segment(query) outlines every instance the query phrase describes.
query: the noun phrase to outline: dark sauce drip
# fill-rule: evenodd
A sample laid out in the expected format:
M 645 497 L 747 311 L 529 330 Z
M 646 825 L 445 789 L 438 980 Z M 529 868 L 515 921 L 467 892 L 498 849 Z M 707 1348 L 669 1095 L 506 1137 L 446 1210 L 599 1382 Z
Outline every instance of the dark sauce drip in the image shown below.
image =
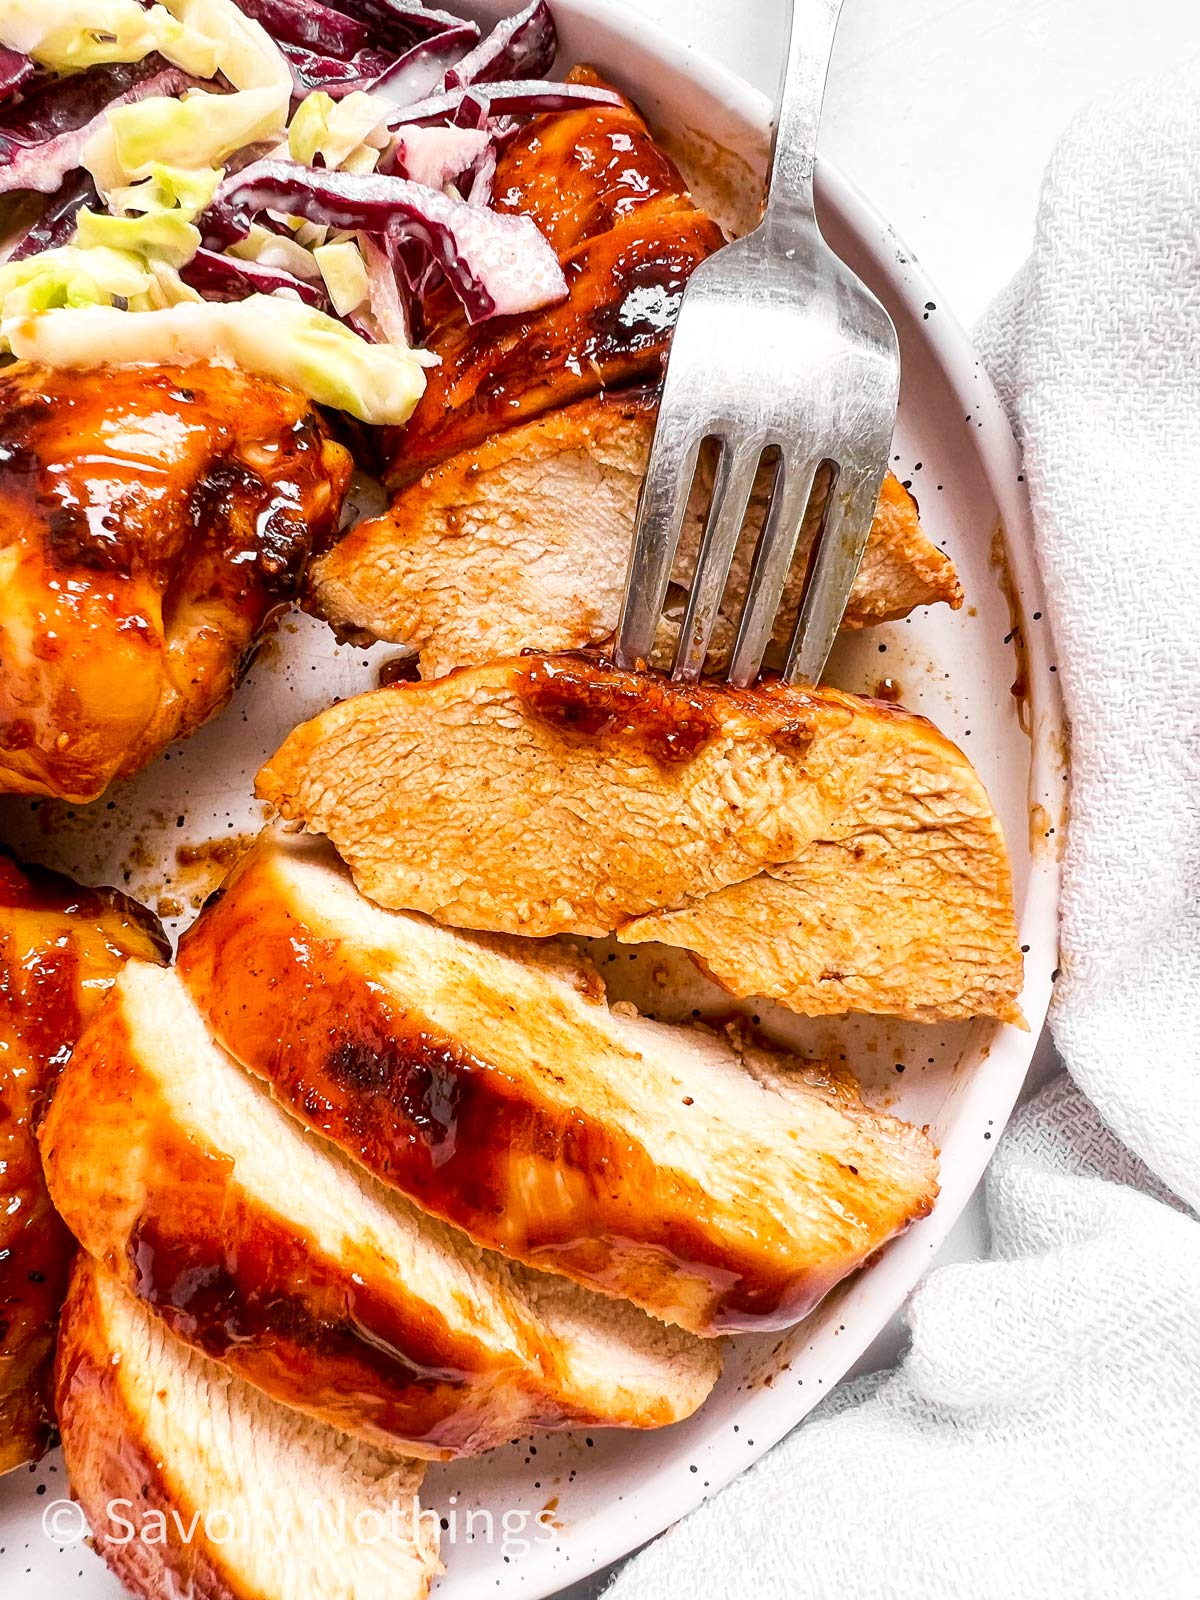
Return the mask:
M 464 1370 L 444 1364 L 445 1349 L 435 1349 L 427 1330 L 410 1324 L 345 1274 L 328 1268 L 315 1244 L 290 1226 L 277 1226 L 256 1213 L 253 1228 L 229 1233 L 227 1251 L 216 1209 L 205 1218 L 195 1214 L 188 1230 L 173 1230 L 159 1217 L 144 1215 L 137 1222 L 127 1245 L 133 1287 L 138 1296 L 167 1316 L 176 1332 L 215 1359 L 226 1359 L 240 1347 L 293 1347 L 322 1362 L 352 1361 L 370 1369 L 388 1391 L 399 1385 L 464 1382 Z
M 662 766 L 677 766 L 691 761 L 720 734 L 720 722 L 713 710 L 710 692 L 684 690 L 663 679 L 593 665 L 583 668 L 563 658 L 541 659 L 520 670 L 517 687 L 518 696 L 532 716 L 561 733 L 621 743 L 645 753 Z
M 420 663 L 417 654 L 394 657 L 380 664 L 376 674 L 377 685 L 382 688 L 401 683 L 412 683 L 420 681 Z
M 124 524 L 120 501 L 114 505 L 105 507 L 58 504 L 46 510 L 47 547 L 54 565 L 61 569 L 75 568 L 98 573 L 129 572 L 134 562 L 135 547 Z
M 771 730 L 771 738 L 776 747 L 786 754 L 798 759 L 803 757 L 811 746 L 816 736 L 816 720 L 806 720 L 800 717 L 794 717 L 782 722 Z

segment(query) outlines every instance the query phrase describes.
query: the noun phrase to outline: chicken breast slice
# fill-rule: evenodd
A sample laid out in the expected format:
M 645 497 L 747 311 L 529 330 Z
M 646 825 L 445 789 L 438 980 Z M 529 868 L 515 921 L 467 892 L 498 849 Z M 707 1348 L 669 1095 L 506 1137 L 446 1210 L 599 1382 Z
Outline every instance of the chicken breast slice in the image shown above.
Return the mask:
M 981 785 L 945 760 L 934 730 L 913 728 L 904 743 L 883 751 L 870 780 L 798 858 L 711 894 L 695 905 L 639 918 L 618 929 L 624 943 L 656 942 L 687 948 L 708 975 L 737 998 L 766 994 L 801 1014 L 882 1013 L 924 1023 L 988 1015 L 1024 1027 L 1018 1002 L 1024 971 L 1013 923 L 1010 871 L 995 817 Z
M 396 685 L 343 702 L 295 730 L 258 776 L 258 793 L 311 831 L 327 835 L 349 865 L 361 890 L 382 905 L 418 910 L 453 925 L 537 936 L 608 933 L 655 913 L 700 913 L 706 898 L 768 871 L 783 869 L 794 883 L 812 845 L 887 825 L 892 848 L 904 858 L 946 855 L 936 834 L 924 826 L 898 826 L 888 804 L 917 824 L 934 788 L 957 834 L 963 853 L 939 877 L 940 900 L 914 897 L 908 876 L 931 870 L 914 863 L 882 880 L 870 853 L 843 852 L 844 873 L 829 875 L 819 893 L 836 898 L 811 932 L 807 959 L 821 972 L 839 972 L 845 935 L 868 884 L 879 887 L 896 930 L 893 955 L 907 963 L 901 1014 L 940 1014 L 947 987 L 938 971 L 956 961 L 957 916 L 970 914 L 987 927 L 972 988 L 989 1014 L 1014 1018 L 1020 973 L 1005 839 L 982 786 L 963 753 L 920 716 L 830 689 L 804 689 L 769 680 L 751 689 L 676 685 L 658 675 L 627 673 L 585 656 L 527 656 L 459 672 L 431 683 Z M 807 1008 L 784 969 L 798 919 L 777 910 L 759 938 L 779 958 L 755 961 L 749 944 L 740 982 L 748 992 Z M 854 1006 L 888 1011 L 900 1002 L 900 983 L 876 984 L 869 974 Z M 685 946 L 699 937 L 688 924 Z
M 71 1490 L 87 1517 L 96 1549 L 128 1592 L 141 1600 L 186 1595 L 189 1600 L 424 1600 L 440 1567 L 438 1517 L 417 1501 L 425 1464 L 386 1454 L 278 1404 L 176 1338 L 102 1266 L 81 1255 L 72 1274 L 57 1362 L 57 1399 Z
M 437 1458 L 477 1454 L 534 1427 L 663 1425 L 691 1413 L 705 1399 L 720 1370 L 719 1350 L 616 1302 L 511 1264 L 377 1183 L 285 1112 L 213 1042 L 176 973 L 129 965 L 65 1072 L 41 1136 L 48 1181 L 56 1206 L 88 1254 L 104 1262 L 181 1337 L 274 1398 L 381 1447 Z
M 381 911 L 364 900 L 327 844 L 268 834 L 200 917 L 180 947 L 180 973 L 214 1033 L 295 1114 L 381 1180 L 506 1257 L 557 1273 L 699 1332 L 786 1326 L 890 1236 L 927 1210 L 936 1191 L 934 1154 L 924 1133 L 863 1106 L 853 1085 L 816 1063 L 759 1048 L 738 1033 L 670 1026 L 607 1005 L 602 979 L 587 958 L 558 944 L 458 932 L 411 913 Z
M 417 651 L 423 678 L 530 649 L 545 651 L 585 648 L 603 643 L 616 629 L 636 514 L 657 410 L 652 392 L 597 395 L 505 431 L 435 467 L 397 496 L 387 514 L 361 523 L 312 566 L 306 604 L 346 636 L 391 641 Z M 871 538 L 852 593 L 845 625 L 854 628 L 905 616 L 917 606 L 942 602 L 959 608 L 963 597 L 952 562 L 923 535 L 913 497 L 889 474 L 882 489 Z M 731 570 L 710 657 L 714 671 L 728 658 L 771 488 L 770 469 L 762 470 Z M 714 454 L 704 453 L 688 509 L 674 575 L 677 587 L 660 636 L 655 661 L 668 663 L 692 575 L 713 480 Z M 830 474 L 821 470 L 776 628 L 775 644 L 782 649 L 798 610 L 807 555 L 819 526 Z

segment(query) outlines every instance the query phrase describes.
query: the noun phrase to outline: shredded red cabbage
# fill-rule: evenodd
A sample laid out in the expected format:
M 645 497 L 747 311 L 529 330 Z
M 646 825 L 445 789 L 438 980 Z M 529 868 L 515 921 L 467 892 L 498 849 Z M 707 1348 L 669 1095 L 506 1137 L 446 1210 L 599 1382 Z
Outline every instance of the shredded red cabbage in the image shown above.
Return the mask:
M 417 0 L 336 0 L 336 9 L 345 15 L 366 25 L 379 45 L 395 50 L 404 50 L 421 39 L 464 26 L 464 20 L 443 11 L 425 7 Z M 478 29 L 468 23 L 474 32 L 478 38 Z
M 410 181 L 390 176 L 318 171 L 280 161 L 263 161 L 222 182 L 204 221 L 208 248 L 221 249 L 247 235 L 255 218 L 266 210 L 298 215 L 311 222 L 341 229 L 359 230 L 387 240 L 416 240 L 445 274 L 473 323 L 495 314 L 530 310 L 566 297 L 567 286 L 555 254 L 530 218 L 474 208 Z
M 398 58 L 368 86 L 369 92 L 375 93 L 399 106 L 420 99 L 443 87 L 448 70 L 462 60 L 479 35 L 473 26 L 464 24 L 418 43 Z
M 164 71 L 176 71 L 161 56 L 152 53 L 139 62 L 98 66 L 64 77 L 49 77 L 23 94 L 20 104 L 7 110 L 0 118 L 0 138 L 23 145 L 38 145 L 62 133 L 74 131 L 90 121 L 118 97 Z
M 36 78 L 38 71 L 36 64 L 28 56 L 0 45 L 0 104 L 6 103 Z
M 581 84 L 555 83 L 542 80 L 514 80 L 502 83 L 460 87 L 401 108 L 388 118 L 388 126 L 393 130 L 410 123 L 433 123 L 458 119 L 459 113 L 467 109 L 473 122 L 481 106 L 485 117 L 507 114 L 529 114 L 570 109 L 583 106 L 620 106 L 620 97 L 612 91 Z
M 477 165 L 492 148 L 491 137 L 486 131 L 448 127 L 414 126 L 400 131 L 396 139 L 393 169 L 396 175 L 439 191 Z
M 453 126 L 468 129 L 486 129 L 490 119 L 490 104 L 485 95 L 468 88 L 464 93 L 460 102 L 450 121 Z
M 152 55 L 140 63 L 96 67 L 64 78 L 55 78 L 28 95 L 6 117 L 0 131 L 0 194 L 26 189 L 53 195 L 60 187 L 67 174 L 78 168 L 81 151 L 109 108 L 155 96 L 173 96 L 204 82 Z
M 524 10 L 500 23 L 475 49 L 447 73 L 444 87 L 449 90 L 475 83 L 512 79 L 541 79 L 553 66 L 557 53 L 557 32 L 547 0 L 533 0 Z
M 279 47 L 291 69 L 297 91 L 300 96 L 319 90 L 327 93 L 334 99 L 342 99 L 351 92 L 370 89 L 391 64 L 391 55 L 371 48 L 364 48 L 345 59 L 315 52 L 302 45 L 282 42 Z
M 179 271 L 183 281 L 211 300 L 240 300 L 256 293 L 268 294 L 281 290 L 291 291 L 308 305 L 328 311 L 330 304 L 323 285 L 303 280 L 283 270 L 201 248 Z
M 277 45 L 291 44 L 303 46 L 321 55 L 345 59 L 369 44 L 369 30 L 364 24 L 316 0 L 234 0 L 244 14 L 262 25 Z
M 73 235 L 79 210 L 85 205 L 99 207 L 100 201 L 89 174 L 81 169 L 70 176 L 61 189 L 47 203 L 38 217 L 15 244 L 9 254 L 8 260 L 20 260 L 67 243 Z
M 492 140 L 475 165 L 467 191 L 467 201 L 473 207 L 479 208 L 490 207 L 494 192 L 494 182 L 498 166 L 498 153 L 496 143 Z

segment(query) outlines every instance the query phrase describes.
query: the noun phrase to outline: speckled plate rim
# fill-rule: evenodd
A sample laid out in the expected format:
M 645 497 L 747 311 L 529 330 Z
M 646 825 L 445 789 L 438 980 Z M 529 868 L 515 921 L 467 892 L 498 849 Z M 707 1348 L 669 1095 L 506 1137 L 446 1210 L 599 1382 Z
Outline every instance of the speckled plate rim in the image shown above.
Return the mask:
M 736 1478 L 795 1427 L 849 1370 L 908 1297 L 976 1190 L 1026 1077 L 1049 1007 L 1058 953 L 1059 850 L 1034 851 L 1018 919 L 1022 946 L 1028 946 L 1022 1006 L 1030 1032 L 1002 1027 L 961 1091 L 959 1117 L 994 1129 L 989 1142 L 959 1140 L 943 1154 L 940 1197 L 931 1215 L 886 1248 L 840 1295 L 842 1319 L 815 1330 L 807 1365 L 820 1376 L 801 1391 L 765 1387 L 746 1396 L 740 1416 L 755 1446 L 723 1467 L 707 1462 L 704 1480 L 655 1482 L 651 1504 L 632 1496 L 570 1528 L 570 1566 L 534 1559 L 503 1569 L 488 1593 L 538 1600 L 613 1563 L 653 1538 Z M 969 338 L 899 235 L 853 185 L 826 161 L 818 166 L 817 192 L 824 222 L 852 234 L 875 260 L 886 301 L 919 309 L 936 302 L 939 315 L 923 323 L 926 346 L 940 369 L 946 388 L 978 422 L 971 445 L 997 506 L 1017 620 L 1039 612 L 1052 624 L 1035 555 L 1033 531 L 1017 446 L 1006 414 Z M 676 39 L 617 0 L 555 0 L 556 16 L 589 44 L 576 54 L 627 79 L 653 84 L 656 74 L 687 78 L 700 113 L 694 126 L 723 146 L 729 129 L 766 131 L 773 111 L 769 99 L 686 40 Z M 1029 802 L 1061 817 L 1067 797 L 1063 776 L 1068 726 L 1054 665 L 1052 627 L 1025 628 L 1030 747 Z M 485 3 L 458 7 L 493 17 L 511 12 L 513 5 Z M 653 124 L 653 90 L 638 97 Z

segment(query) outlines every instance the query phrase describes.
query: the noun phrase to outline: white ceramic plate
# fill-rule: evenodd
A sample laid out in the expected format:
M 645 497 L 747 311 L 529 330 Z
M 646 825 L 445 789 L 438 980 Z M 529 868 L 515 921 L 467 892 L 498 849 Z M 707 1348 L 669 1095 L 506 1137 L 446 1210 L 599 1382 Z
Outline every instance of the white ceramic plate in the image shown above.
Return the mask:
M 963 612 L 935 608 L 840 645 L 830 676 L 847 688 L 870 691 L 885 677 L 968 752 L 986 783 L 1008 834 L 1027 969 L 1023 1006 L 1031 1032 L 985 1023 L 929 1028 L 868 1020 L 807 1022 L 759 1007 L 764 1026 L 813 1053 L 844 1054 L 877 1102 L 932 1130 L 942 1150 L 942 1193 L 935 1210 L 791 1333 L 732 1341 L 724 1377 L 706 1407 L 689 1422 L 653 1435 L 536 1436 L 475 1462 L 431 1468 L 422 1498 L 444 1517 L 442 1600 L 547 1595 L 642 1544 L 747 1467 L 831 1389 L 903 1301 L 969 1198 L 1015 1102 L 1047 1007 L 1056 959 L 1057 864 L 1066 808 L 1065 728 L 1017 459 L 1005 417 L 969 344 L 895 234 L 826 166 L 819 185 L 827 237 L 891 310 L 903 349 L 903 390 L 893 466 L 919 497 L 925 528 L 956 562 L 968 599 Z M 255 830 L 262 810 L 250 799 L 253 773 L 293 724 L 339 697 L 373 685 L 378 663 L 395 652 L 338 650 L 325 627 L 301 617 L 287 623 L 223 717 L 106 800 L 85 808 L 0 801 L 0 832 L 18 851 L 94 881 L 116 881 L 147 899 L 179 902 L 176 930 L 221 873 L 211 842 Z M 728 219 L 754 210 L 770 108 L 762 97 L 697 52 L 608 0 L 556 0 L 565 64 L 590 60 L 635 97 L 717 213 Z M 121 1590 L 85 1545 L 46 1536 L 42 1513 L 66 1492 L 61 1463 L 55 1457 L 0 1482 L 0 1591 L 10 1600 L 109 1600 Z M 627 993 L 664 1016 L 713 1002 L 728 1010 L 681 957 L 644 948 L 605 968 L 614 994 Z M 516 7 L 482 2 L 464 9 L 486 18 Z M 533 1520 L 549 1507 L 552 1528 Z

